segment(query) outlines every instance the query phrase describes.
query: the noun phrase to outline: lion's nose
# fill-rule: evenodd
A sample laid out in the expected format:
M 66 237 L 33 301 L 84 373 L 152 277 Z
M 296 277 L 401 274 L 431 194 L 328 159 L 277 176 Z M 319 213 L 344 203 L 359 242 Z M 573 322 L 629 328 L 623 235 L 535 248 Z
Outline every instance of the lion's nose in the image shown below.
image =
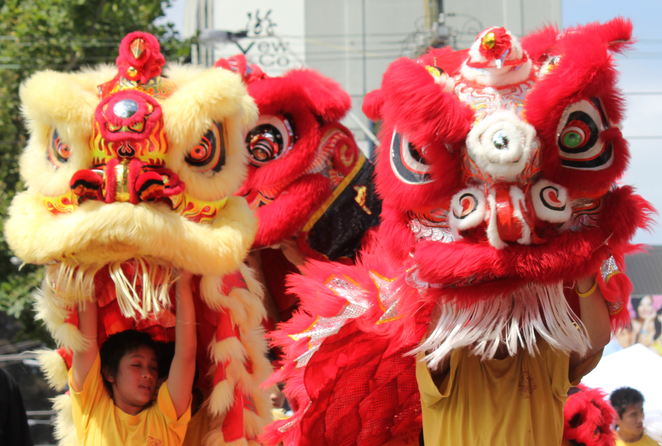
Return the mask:
M 469 155 L 479 169 L 495 178 L 503 179 L 507 181 L 513 181 L 525 168 L 532 156 L 534 146 L 537 142 L 535 138 L 536 134 L 535 129 L 529 124 L 523 121 L 512 111 L 502 110 L 492 114 L 476 124 L 467 137 L 467 149 Z

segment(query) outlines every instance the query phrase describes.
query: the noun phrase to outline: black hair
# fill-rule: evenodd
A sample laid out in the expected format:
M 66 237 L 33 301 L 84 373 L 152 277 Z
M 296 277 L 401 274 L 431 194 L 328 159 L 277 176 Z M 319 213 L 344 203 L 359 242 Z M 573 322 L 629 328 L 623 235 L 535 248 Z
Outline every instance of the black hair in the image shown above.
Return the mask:
M 653 298 L 652 295 L 643 295 L 643 296 L 636 298 L 632 298 L 631 300 L 633 309 L 635 313 L 636 317 L 638 317 L 638 310 L 641 303 L 647 297 L 651 299 L 651 302 L 653 302 Z
M 620 419 L 621 419 L 627 408 L 629 406 L 645 402 L 644 400 L 643 394 L 637 390 L 629 387 L 621 387 L 612 392 L 610 398 L 610 402 L 612 406 L 616 411 Z
M 157 356 L 158 348 L 156 343 L 148 333 L 131 330 L 127 330 L 112 335 L 108 337 L 101 347 L 99 352 L 101 364 L 102 377 L 105 387 L 113 398 L 113 392 L 111 383 L 107 380 L 103 372 L 107 368 L 109 375 L 114 377 L 117 373 L 121 359 L 126 354 L 142 346 L 150 347 Z
M 654 339 L 656 339 L 662 335 L 662 324 L 660 321 L 660 317 L 662 314 L 662 307 L 660 307 L 657 311 L 656 316 L 654 320 L 654 326 L 655 330 Z

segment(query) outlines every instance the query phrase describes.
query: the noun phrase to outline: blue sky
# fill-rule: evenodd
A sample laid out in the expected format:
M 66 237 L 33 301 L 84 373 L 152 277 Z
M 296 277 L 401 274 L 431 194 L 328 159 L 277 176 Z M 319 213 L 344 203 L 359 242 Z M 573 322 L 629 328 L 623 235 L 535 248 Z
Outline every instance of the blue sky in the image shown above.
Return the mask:
M 634 25 L 634 35 L 638 42 L 631 51 L 624 56 L 619 56 L 618 61 L 621 74 L 619 83 L 622 90 L 626 95 L 627 105 L 627 117 L 623 124 L 623 132 L 630 142 L 631 160 L 629 169 L 622 182 L 636 186 L 638 192 L 658 209 L 662 210 L 662 123 L 662 71 L 662 0 L 575 0 L 562 2 L 562 27 L 596 21 L 606 21 L 620 15 L 631 19 Z M 183 26 L 186 0 L 171 0 L 172 6 L 167 10 L 165 20 L 174 23 L 180 31 Z M 658 245 L 662 245 L 662 227 L 656 223 L 651 232 L 641 231 L 635 236 L 634 242 Z

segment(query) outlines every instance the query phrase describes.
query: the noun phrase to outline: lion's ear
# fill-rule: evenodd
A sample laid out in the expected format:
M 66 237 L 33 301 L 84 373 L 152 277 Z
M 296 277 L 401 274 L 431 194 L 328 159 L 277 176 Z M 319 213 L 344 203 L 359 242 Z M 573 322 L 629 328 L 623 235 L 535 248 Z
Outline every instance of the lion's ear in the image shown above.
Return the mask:
M 293 81 L 301 87 L 303 93 L 307 98 L 307 102 L 313 114 L 320 117 L 326 122 L 333 122 L 342 119 L 351 107 L 351 98 L 336 81 L 326 77 L 311 69 L 296 69 L 288 72 L 284 77 Z
M 369 92 L 365 97 L 363 103 L 362 109 L 364 113 L 369 119 L 373 121 L 377 121 L 382 120 L 382 108 L 384 101 L 383 92 L 379 89 Z
M 96 86 L 111 79 L 114 75 L 107 66 L 94 71 L 89 70 L 74 74 L 60 73 L 49 70 L 34 74 L 21 85 L 19 92 L 22 104 L 22 111 L 28 122 L 30 128 L 39 125 L 58 128 L 61 135 L 70 141 L 88 139 L 91 132 L 90 124 L 94 119 L 94 113 L 99 100 Z

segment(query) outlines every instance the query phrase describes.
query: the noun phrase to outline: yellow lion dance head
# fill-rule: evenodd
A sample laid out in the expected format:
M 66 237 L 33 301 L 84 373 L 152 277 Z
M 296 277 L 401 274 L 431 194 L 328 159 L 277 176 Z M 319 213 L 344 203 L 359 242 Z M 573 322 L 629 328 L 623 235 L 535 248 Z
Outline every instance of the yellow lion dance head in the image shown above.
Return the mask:
M 121 43 L 117 67 L 103 66 L 71 74 L 43 71 L 32 76 L 22 86 L 20 95 L 31 138 L 20 160 L 20 173 L 28 189 L 14 197 L 5 230 L 11 248 L 24 262 L 45 265 L 45 279 L 41 290 L 36 293 L 38 318 L 42 318 L 60 345 L 62 357 L 84 345 L 77 327 L 76 303 L 94 299 L 99 303 L 100 321 L 108 335 L 130 328 L 148 332 L 159 341 L 174 341 L 174 320 L 170 300 L 177 269 L 186 269 L 200 277 L 193 282 L 198 324 L 198 367 L 201 375 L 198 385 L 207 397 L 207 445 L 254 439 L 270 416 L 267 400 L 258 386 L 270 371 L 260 325 L 264 315 L 260 288 L 242 263 L 255 237 L 257 222 L 243 198 L 232 196 L 246 177 L 246 158 L 242 134 L 257 119 L 257 110 L 239 76 L 227 70 L 172 65 L 161 75 L 165 63 L 157 39 L 147 33 L 130 33 Z M 52 384 L 59 389 L 66 381 L 64 362 L 51 357 L 42 357 Z M 230 414 L 244 426 L 242 438 L 225 438 L 224 420 Z M 56 403 L 62 408 L 58 436 L 67 444 L 66 401 Z

